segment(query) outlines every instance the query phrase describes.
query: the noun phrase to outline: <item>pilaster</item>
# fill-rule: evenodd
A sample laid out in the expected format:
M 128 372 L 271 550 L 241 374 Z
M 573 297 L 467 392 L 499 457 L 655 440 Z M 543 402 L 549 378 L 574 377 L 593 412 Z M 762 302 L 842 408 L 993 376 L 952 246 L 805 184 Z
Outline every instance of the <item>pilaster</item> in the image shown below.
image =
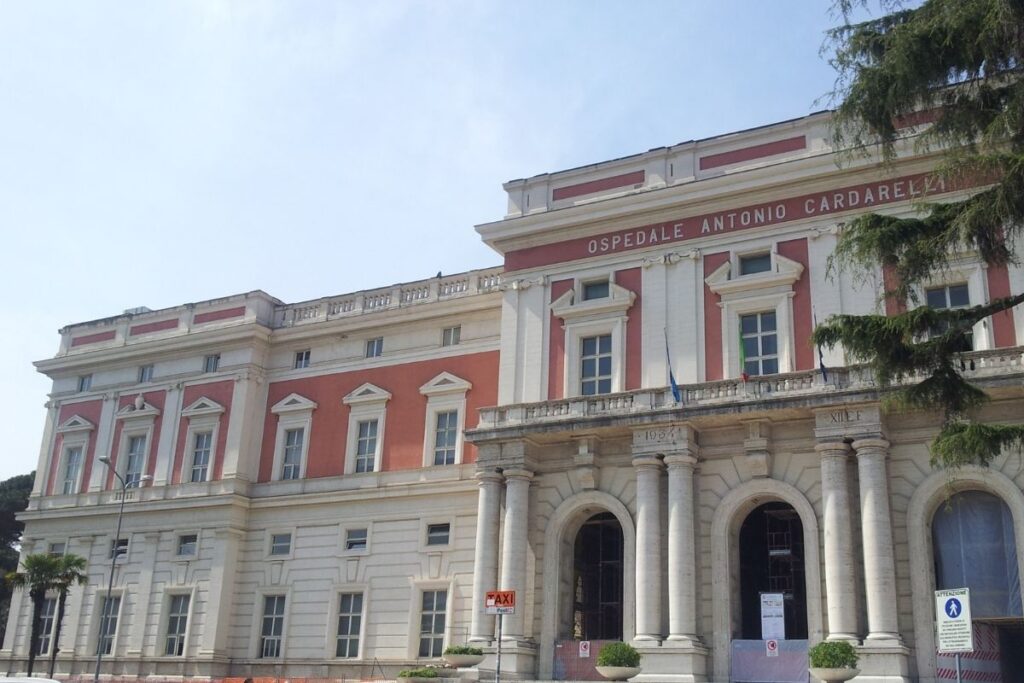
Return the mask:
M 50 469 L 50 460 L 54 455 L 54 436 L 59 408 L 57 402 L 51 401 L 46 404 L 47 414 L 44 426 L 44 431 L 37 461 L 36 474 L 33 485 L 31 497 L 40 497 L 47 488 Z
M 88 492 L 96 492 L 104 490 L 109 469 L 99 462 L 100 457 L 111 455 L 113 444 L 112 444 L 119 394 L 115 393 L 104 395 L 99 422 L 96 432 L 96 441 L 92 461 L 90 478 L 88 486 Z
M 252 482 L 258 479 L 258 456 L 263 433 L 263 411 L 266 404 L 267 387 L 262 372 L 254 369 L 242 373 L 235 380 L 227 426 L 221 426 L 227 429 L 221 472 L 221 479 L 241 479 Z M 250 454 L 247 460 L 245 454 Z
M 200 640 L 201 644 L 198 655 L 203 658 L 213 658 L 219 656 L 227 656 L 227 646 L 234 595 L 236 568 L 240 543 L 245 531 L 235 528 L 222 528 L 215 531 L 215 541 L 208 582 L 209 597 Z
M 145 632 L 153 600 L 160 598 L 152 593 L 153 579 L 160 536 L 159 532 L 137 534 L 142 539 L 144 550 L 141 560 L 137 582 L 137 589 L 133 597 L 134 607 L 131 612 L 131 628 L 127 645 L 126 655 L 130 657 L 138 657 L 142 655 L 146 636 Z M 153 652 L 146 652 L 148 656 Z

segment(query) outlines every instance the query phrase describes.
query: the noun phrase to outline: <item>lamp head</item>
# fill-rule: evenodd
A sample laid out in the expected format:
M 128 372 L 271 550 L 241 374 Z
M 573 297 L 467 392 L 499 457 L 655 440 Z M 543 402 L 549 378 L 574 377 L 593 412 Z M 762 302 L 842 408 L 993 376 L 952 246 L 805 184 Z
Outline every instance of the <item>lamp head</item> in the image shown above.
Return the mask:
M 105 465 L 109 466 L 111 463 L 109 456 L 103 455 L 98 458 L 99 462 L 103 463 Z

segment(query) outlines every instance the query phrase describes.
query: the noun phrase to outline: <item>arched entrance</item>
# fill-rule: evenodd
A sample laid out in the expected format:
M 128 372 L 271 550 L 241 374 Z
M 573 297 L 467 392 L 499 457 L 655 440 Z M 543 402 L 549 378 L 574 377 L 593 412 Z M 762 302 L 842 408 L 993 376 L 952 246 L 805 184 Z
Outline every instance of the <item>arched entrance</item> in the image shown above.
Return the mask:
M 803 531 L 797 511 L 790 505 L 781 501 L 762 504 L 748 514 L 740 529 L 739 540 L 740 568 L 740 639 L 759 640 L 769 637 L 779 637 L 777 633 L 767 634 L 762 632 L 762 595 L 781 595 L 783 608 L 783 638 L 789 639 L 807 640 L 807 609 Z

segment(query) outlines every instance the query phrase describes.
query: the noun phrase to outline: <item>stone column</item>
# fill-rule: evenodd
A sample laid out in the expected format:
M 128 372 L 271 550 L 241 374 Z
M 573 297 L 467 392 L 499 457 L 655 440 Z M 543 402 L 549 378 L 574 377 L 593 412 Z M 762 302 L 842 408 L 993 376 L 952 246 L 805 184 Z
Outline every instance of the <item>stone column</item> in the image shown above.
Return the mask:
M 478 507 L 471 616 L 470 641 L 489 642 L 494 638 L 494 617 L 485 614 L 483 610 L 485 594 L 489 591 L 498 589 L 498 546 L 501 474 L 491 471 L 478 471 L 475 476 L 478 481 Z
M 226 425 L 222 419 L 220 429 L 226 429 L 225 450 L 221 457 L 221 480 L 239 479 L 251 482 L 257 481 L 258 477 L 260 445 L 263 436 L 264 416 L 268 388 L 262 372 L 256 369 L 251 369 L 240 374 L 235 380 L 230 411 Z M 210 478 L 213 479 L 216 469 L 212 461 Z
M 860 492 L 865 588 L 868 625 L 867 640 L 888 641 L 895 645 L 899 643 L 894 551 L 886 466 L 889 442 L 881 438 L 867 438 L 853 442 L 858 464 Z
M 46 403 L 47 414 L 44 426 L 44 431 L 37 462 L 36 474 L 31 495 L 33 497 L 41 496 L 49 483 L 50 467 L 50 460 L 54 455 L 54 437 L 59 407 L 56 402 L 52 401 Z M 83 452 L 81 467 L 84 467 L 85 453 Z
M 857 640 L 857 607 L 853 569 L 854 565 L 847 459 L 849 448 L 844 442 L 838 441 L 817 444 L 816 449 L 821 454 L 821 465 L 823 509 L 825 576 L 828 619 L 828 640 Z
M 501 562 L 501 590 L 515 590 L 517 594 L 517 603 L 522 604 L 524 608 L 517 608 L 516 614 L 503 616 L 503 639 L 520 640 L 525 638 L 524 619 L 523 613 L 526 599 L 529 504 L 529 488 L 533 473 L 524 469 L 505 469 L 504 474 L 506 481 L 506 506 L 503 533 L 503 542 Z
M 665 456 L 668 473 L 668 580 L 669 640 L 697 643 L 695 530 L 694 525 L 694 472 L 697 460 L 689 449 L 682 452 Z
M 661 627 L 661 568 L 660 487 L 661 461 L 654 455 L 643 455 L 632 458 L 636 474 L 636 591 L 636 641 L 658 641 L 662 640 Z

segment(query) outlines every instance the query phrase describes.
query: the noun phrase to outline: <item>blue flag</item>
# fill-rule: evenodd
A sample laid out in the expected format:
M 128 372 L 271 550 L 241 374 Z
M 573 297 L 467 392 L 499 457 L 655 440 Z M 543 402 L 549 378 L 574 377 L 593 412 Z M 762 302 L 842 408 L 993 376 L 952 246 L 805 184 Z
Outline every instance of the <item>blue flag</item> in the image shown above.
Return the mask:
M 680 388 L 675 379 L 671 363 L 667 334 L 667 329 L 664 330 L 665 338 L 666 358 L 668 367 L 669 381 L 672 394 L 676 403 L 683 403 L 682 394 Z

